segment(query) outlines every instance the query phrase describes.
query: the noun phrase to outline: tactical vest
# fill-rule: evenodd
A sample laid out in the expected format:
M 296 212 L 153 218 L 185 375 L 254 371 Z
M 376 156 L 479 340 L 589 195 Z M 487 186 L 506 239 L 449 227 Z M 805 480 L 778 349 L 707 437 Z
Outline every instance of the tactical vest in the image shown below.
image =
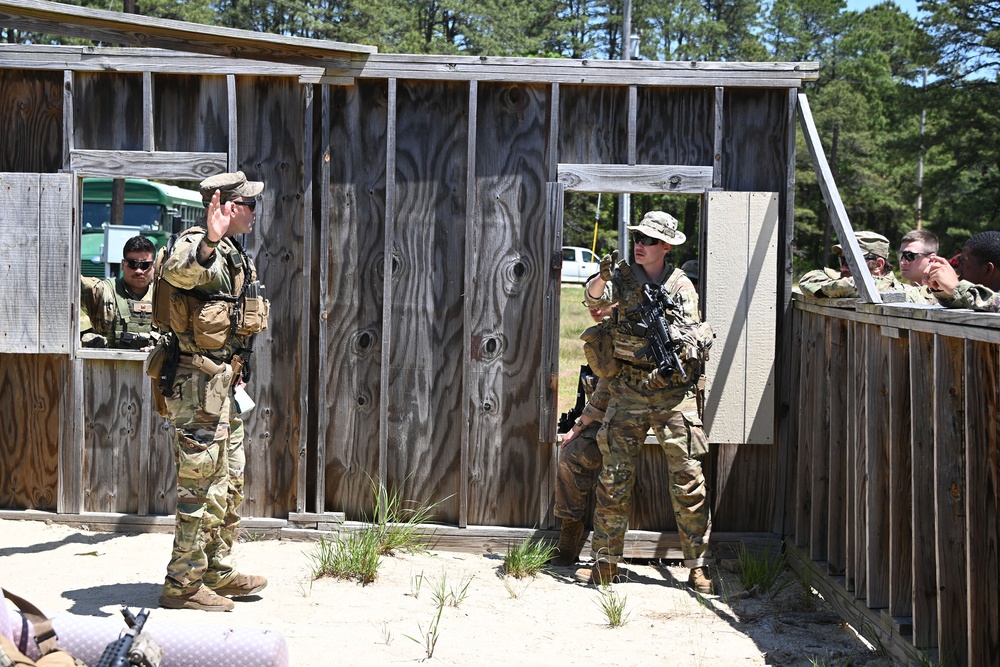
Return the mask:
M 268 325 L 269 302 L 257 293 L 259 288 L 255 268 L 241 248 L 229 239 L 223 239 L 220 244 L 225 243 L 234 250 L 225 252 L 226 264 L 232 286 L 232 293 L 208 293 L 198 289 L 185 290 L 175 287 L 163 277 L 163 264 L 180 238 L 195 234 L 203 235 L 206 231 L 200 227 L 192 227 L 182 232 L 158 253 L 154 266 L 154 293 L 152 322 L 159 330 L 176 333 L 180 341 L 190 341 L 195 348 L 211 351 L 219 350 L 232 343 L 233 336 L 248 337 L 266 330 Z
M 149 289 L 144 297 L 136 299 L 129 295 L 124 280 L 119 277 L 106 279 L 102 283 L 106 286 L 99 313 L 94 313 L 98 318 L 91 317 L 91 324 L 95 332 L 108 338 L 110 344 L 115 345 L 120 341 L 124 332 L 147 334 L 153 330 L 151 293 Z M 111 292 L 112 298 L 107 298 L 107 292 Z

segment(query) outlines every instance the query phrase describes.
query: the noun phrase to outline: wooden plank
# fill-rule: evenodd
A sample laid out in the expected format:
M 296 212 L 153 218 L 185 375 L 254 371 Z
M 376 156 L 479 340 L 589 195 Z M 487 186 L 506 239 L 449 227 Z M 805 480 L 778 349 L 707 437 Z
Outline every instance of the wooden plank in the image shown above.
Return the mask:
M 227 112 L 226 125 L 228 142 L 227 147 L 227 170 L 231 172 L 236 171 L 239 163 L 239 128 L 237 108 L 237 93 L 235 77 L 232 73 L 226 75 L 226 108 Z
M 558 151 L 553 156 L 556 160 L 578 165 L 618 164 L 625 165 L 628 161 L 628 89 L 617 86 L 587 86 L 564 83 L 559 85 Z
M 55 508 L 57 512 L 82 512 L 84 503 L 83 492 L 83 472 L 84 426 L 85 418 L 83 404 L 83 361 L 78 359 L 67 359 L 62 369 L 62 391 L 59 404 L 59 427 L 57 445 L 58 454 L 57 475 L 57 498 Z
M 301 252 L 303 259 L 302 281 L 311 298 L 301 300 L 299 340 L 300 352 L 307 365 L 315 369 L 312 345 L 315 299 L 313 288 L 312 267 L 314 263 L 313 239 L 315 234 L 313 208 L 315 195 L 314 190 L 313 152 L 316 146 L 314 139 L 314 91 L 312 86 L 301 86 L 303 117 L 302 144 L 301 142 L 303 179 L 302 215 L 304 223 Z M 312 377 L 310 372 L 302 372 L 299 377 L 298 392 L 298 411 L 299 419 L 296 448 L 296 479 L 294 495 L 295 510 L 304 510 L 307 498 L 309 429 L 312 418 L 309 413 Z M 329 169 L 321 166 L 321 184 L 329 183 Z M 323 160 L 320 165 L 328 165 L 328 160 Z
M 933 410 L 936 385 L 934 355 L 934 335 L 912 331 L 909 340 L 911 426 L 910 435 L 911 456 L 912 538 L 912 597 L 913 643 L 918 649 L 937 647 L 937 565 L 935 527 L 936 521 L 936 507 L 934 499 L 934 470 L 935 466 L 934 443 L 935 419 Z
M 62 112 L 65 107 L 65 99 L 63 91 L 64 75 L 61 70 L 49 72 L 30 72 L 6 69 L 0 58 L 0 125 L 3 129 L 3 149 L 0 153 L 0 172 L 35 173 L 49 173 L 58 171 L 64 167 L 62 133 L 65 126 L 63 121 Z
M 586 192 L 656 194 L 693 194 L 702 193 L 711 186 L 711 167 L 652 165 L 629 166 L 625 165 L 587 165 L 559 163 L 558 168 L 558 179 L 565 187 L 568 192 Z
M 477 216 L 476 199 L 477 195 L 478 109 L 479 88 L 477 81 L 471 81 L 469 87 L 467 156 L 466 165 L 466 191 L 465 270 L 464 277 L 465 285 L 469 288 L 476 282 L 475 267 L 472 258 L 476 256 L 476 234 Z M 472 308 L 464 308 L 463 312 L 462 373 L 463 390 L 462 403 L 462 424 L 470 424 L 473 369 Z M 460 473 L 461 477 L 459 526 L 464 528 L 468 525 L 471 472 L 470 451 L 471 434 L 468 429 L 463 429 L 461 437 L 461 450 Z M 551 178 L 552 168 L 551 161 L 548 169 Z M 555 156 L 550 156 L 550 160 L 555 160 Z M 557 91 L 553 87 L 553 95 Z
M 63 113 L 62 136 L 62 170 L 68 172 L 70 169 L 70 156 L 74 147 L 74 92 L 75 88 L 73 71 L 66 69 L 63 76 Z
M 536 222 L 545 218 L 546 158 L 549 99 L 547 86 L 513 86 L 489 83 L 479 85 L 476 166 L 477 190 L 475 220 L 471 227 L 473 255 L 467 257 L 474 280 L 465 290 L 471 332 L 469 442 L 469 524 L 534 525 L 545 501 L 540 497 L 541 479 L 551 474 L 549 449 L 538 445 L 538 396 L 537 371 L 541 363 L 541 327 L 523 327 L 524 322 L 537 322 L 542 316 L 543 295 L 540 274 L 550 258 L 544 248 L 545 228 Z
M 176 471 L 174 461 L 175 430 L 171 422 L 153 412 L 150 416 L 148 439 L 149 447 L 148 457 L 147 490 L 148 494 L 147 513 L 151 515 L 163 515 L 174 516 L 177 496 L 176 479 Z M 143 381 L 147 386 L 152 380 L 144 377 Z
M 143 135 L 142 150 L 150 152 L 155 150 L 153 108 L 153 84 L 152 73 L 148 71 L 143 71 L 142 76 L 142 117 Z
M 699 165 L 712 168 L 714 177 L 713 94 L 711 89 L 653 87 L 644 85 L 638 88 L 638 106 L 636 122 L 636 163 L 648 165 Z
M 718 86 L 714 89 L 715 97 L 713 111 L 713 156 L 712 163 L 713 167 L 712 188 L 720 188 L 722 185 L 722 149 L 724 138 L 724 128 L 723 124 L 724 114 L 724 87 Z
M 815 423 L 815 410 L 805 409 L 799 414 L 796 461 L 796 484 L 794 536 L 794 545 L 808 549 L 811 539 L 810 530 L 812 477 L 811 470 L 814 443 L 813 438 L 818 427 Z M 818 387 L 816 366 L 818 357 L 816 350 L 819 340 L 816 334 L 821 318 L 809 314 L 801 319 L 800 372 L 799 403 L 807 408 L 818 403 L 815 393 Z
M 40 202 L 41 179 L 39 174 L 22 174 L 0 173 L 0 305 L 0 353 L 38 353 L 40 349 L 40 335 L 39 326 L 41 254 L 40 240 L 42 236 Z
M 938 633 L 938 650 L 943 662 L 956 665 L 968 665 L 968 611 L 967 530 L 966 515 L 967 511 L 965 449 L 965 388 L 963 379 L 964 361 L 963 341 L 937 336 L 934 343 L 934 359 L 935 387 L 933 405 L 934 423 L 934 494 L 936 509 L 936 537 Z
M 236 154 L 237 136 L 235 86 L 235 77 L 204 74 L 196 76 L 165 73 L 157 73 L 153 78 L 153 119 L 155 150 L 167 152 L 198 152 L 229 153 L 230 158 L 225 171 L 237 171 Z
M 139 388 L 140 429 L 137 435 L 138 459 L 137 480 L 138 484 L 137 505 L 137 513 L 141 515 L 149 514 L 150 502 L 150 478 L 149 474 L 152 442 L 151 433 L 152 415 L 154 411 L 154 403 L 152 397 L 152 381 L 143 371 L 138 378 Z
M 467 150 L 468 90 L 465 84 L 405 81 L 398 84 L 395 153 L 395 217 L 387 231 L 387 257 L 391 256 L 391 272 L 387 263 L 386 274 L 391 277 L 391 292 L 386 292 L 386 307 L 394 325 L 383 333 L 392 337 L 386 379 L 388 388 L 387 453 L 388 487 L 418 504 L 435 504 L 435 521 L 458 523 L 462 422 L 449 417 L 460 413 L 463 390 L 461 382 L 463 358 L 448 351 L 460 349 L 463 333 L 466 213 L 464 203 Z
M 775 483 L 781 463 L 776 447 L 761 447 L 744 444 L 721 444 L 712 446 L 715 456 L 710 465 L 703 463 L 703 469 L 713 491 L 710 495 L 713 499 L 712 517 L 714 526 L 737 527 L 741 530 L 759 531 L 769 529 L 776 504 L 783 502 L 777 494 L 778 488 Z M 712 538 L 714 555 L 716 534 L 713 530 Z M 664 483 L 663 496 L 669 493 L 669 489 Z M 751 496 L 755 502 L 746 502 Z
M 849 414 L 847 391 L 850 385 L 848 373 L 848 334 L 846 321 L 829 318 L 828 384 L 829 452 L 827 543 L 827 559 L 829 573 L 833 575 L 843 575 L 846 566 L 847 500 L 848 459 L 847 420 L 843 417 Z
M 827 318 L 816 317 L 814 331 L 816 338 L 815 345 L 810 347 L 816 357 L 813 365 L 817 374 L 809 379 L 814 386 L 808 397 L 810 402 L 802 404 L 802 409 L 808 412 L 813 427 L 809 433 L 811 460 L 809 465 L 810 479 L 810 501 L 809 556 L 816 561 L 827 561 L 828 522 L 830 501 L 830 479 L 831 455 L 829 440 L 833 421 L 838 420 L 838 415 L 832 412 L 830 405 L 832 394 L 841 391 L 842 387 L 831 386 L 830 380 L 831 362 L 831 321 Z
M 318 311 L 316 359 L 317 406 L 323 406 L 316 412 L 317 434 L 313 472 L 315 477 L 313 508 L 319 514 L 326 512 L 326 489 L 327 435 L 330 423 L 330 411 L 325 409 L 330 393 L 341 393 L 329 391 L 329 329 L 327 322 L 329 313 L 325 310 L 330 301 L 331 288 L 328 280 L 331 252 L 330 246 L 332 234 L 330 221 L 333 208 L 333 199 L 331 189 L 331 161 L 333 157 L 331 93 L 330 86 L 322 85 L 320 89 L 320 120 L 318 149 L 320 153 L 319 204 L 318 245 L 319 269 L 317 313 Z M 301 487 L 309 478 L 308 471 L 302 469 L 309 464 L 308 458 L 300 461 L 300 499 L 306 499 L 305 491 Z M 302 513 L 308 505 L 301 500 L 297 504 L 297 512 Z M 340 154 L 338 145 L 337 157 L 340 162 L 347 162 L 348 154 Z
M 864 424 L 866 447 L 865 467 L 867 475 L 865 528 L 866 534 L 866 598 L 868 607 L 872 609 L 887 608 L 889 601 L 889 423 L 888 417 L 891 407 L 889 396 L 890 387 L 889 344 L 877 327 L 867 326 L 865 332 L 867 349 L 866 358 L 867 420 Z
M 863 302 L 882 303 L 881 298 L 865 262 L 843 203 L 812 116 L 808 100 L 804 94 L 800 94 L 798 109 L 804 135 L 817 176 L 818 181 L 839 241 L 846 251 L 845 256 L 857 283 L 858 292 Z
M 385 161 L 385 227 L 383 253 L 383 293 L 381 327 L 381 356 L 380 379 L 379 422 L 384 425 L 388 424 L 389 410 L 391 347 L 393 342 L 392 325 L 393 319 L 391 309 L 393 293 L 392 275 L 396 264 L 395 251 L 393 245 L 396 208 L 396 157 L 398 98 L 398 81 L 391 77 L 388 82 L 387 101 L 387 120 Z M 389 435 L 385 427 L 379 430 L 379 469 L 378 482 L 384 488 L 388 482 L 388 441 Z
M 965 400 L 966 466 L 966 487 L 968 491 L 967 549 L 968 567 L 968 660 L 970 665 L 1000 665 L 1000 436 L 997 416 L 1000 405 L 1000 354 L 997 347 L 980 343 L 965 343 L 965 362 L 966 391 Z
M 629 165 L 635 166 L 637 157 L 636 139 L 637 129 L 637 86 L 633 84 L 628 87 L 628 102 L 627 125 L 626 133 L 627 135 L 627 161 Z
M 142 73 L 81 72 L 76 75 L 76 84 L 74 94 L 74 104 L 77 109 L 86 111 L 75 116 L 74 141 L 76 149 L 89 149 L 139 151 L 143 149 L 143 107 Z
M 554 82 L 550 87 L 549 126 L 546 160 L 547 166 L 547 178 L 549 182 L 556 182 L 558 173 L 558 160 L 560 155 L 559 146 L 560 130 L 561 126 L 560 119 L 561 97 L 560 84 Z M 478 108 L 470 101 L 470 109 Z M 470 82 L 470 88 L 474 87 Z
M 75 264 L 79 254 L 77 242 L 78 229 L 74 220 L 73 177 L 69 174 L 40 174 L 39 179 L 38 205 L 39 237 L 46 241 L 38 244 L 38 310 L 37 314 L 38 338 L 38 352 L 67 354 L 76 349 L 78 339 L 74 335 L 78 310 L 72 306 L 78 301 L 79 287 L 79 271 Z
M 909 337 L 887 341 L 889 348 L 888 411 L 888 488 L 889 532 L 887 565 L 889 569 L 888 607 L 890 616 L 899 617 L 909 617 L 912 613 L 912 549 L 913 539 L 912 512 L 911 425 L 909 345 Z M 918 381 L 926 380 L 921 376 Z
M 111 177 L 109 178 L 132 176 L 138 173 L 151 179 L 200 181 L 209 176 L 228 170 L 228 156 L 224 153 L 122 151 L 110 150 L 82 150 L 78 149 L 71 152 L 71 169 L 82 176 Z
M 386 180 L 387 84 L 366 82 L 352 89 L 336 88 L 330 90 L 330 202 L 322 226 L 327 232 L 321 248 L 324 257 L 320 266 L 320 331 L 323 338 L 318 351 L 321 367 L 318 379 L 318 411 L 322 420 L 318 436 L 323 448 L 316 464 L 323 469 L 324 510 L 344 511 L 349 518 L 371 517 L 372 503 L 371 482 L 378 479 L 380 464 L 380 414 L 383 280 Z
M 562 254 L 564 187 L 559 183 L 547 183 L 546 227 L 546 246 L 550 260 L 541 278 L 544 282 L 542 326 L 542 364 L 539 371 L 539 442 L 555 443 L 557 434 L 558 386 L 559 374 L 561 259 Z

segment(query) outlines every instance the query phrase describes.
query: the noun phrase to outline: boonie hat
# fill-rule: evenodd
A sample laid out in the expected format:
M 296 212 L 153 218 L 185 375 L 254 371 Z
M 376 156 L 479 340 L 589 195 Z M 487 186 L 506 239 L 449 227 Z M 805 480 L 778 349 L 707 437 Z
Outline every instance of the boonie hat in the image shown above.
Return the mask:
M 248 181 L 245 175 L 241 170 L 233 173 L 223 173 L 204 179 L 199 185 L 203 203 L 207 206 L 216 190 L 220 191 L 220 203 L 232 200 L 239 197 L 250 198 L 258 196 L 264 190 L 264 183 L 255 181 Z
M 855 236 L 862 251 L 866 254 L 871 254 L 884 259 L 888 260 L 889 254 L 889 242 L 887 238 L 880 234 L 868 231 L 857 231 Z M 843 255 L 843 249 L 841 244 L 832 245 L 831 251 L 836 255 Z
M 685 243 L 686 236 L 678 230 L 678 221 L 672 216 L 662 211 L 648 211 L 638 225 L 627 226 L 628 231 L 637 231 L 661 240 L 671 245 L 676 246 Z
M 699 279 L 699 265 L 697 260 L 692 259 L 682 263 L 681 269 L 687 276 L 692 281 Z

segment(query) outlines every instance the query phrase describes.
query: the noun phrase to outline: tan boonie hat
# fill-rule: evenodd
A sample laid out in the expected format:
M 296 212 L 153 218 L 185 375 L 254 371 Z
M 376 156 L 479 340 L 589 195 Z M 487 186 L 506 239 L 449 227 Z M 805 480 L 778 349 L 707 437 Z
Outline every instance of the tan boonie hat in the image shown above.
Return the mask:
M 868 231 L 859 231 L 854 233 L 863 254 L 871 254 L 887 260 L 889 256 L 889 242 L 887 238 L 880 234 Z M 843 255 L 843 249 L 841 244 L 836 244 L 831 249 L 834 255 Z
M 651 237 L 659 239 L 673 246 L 683 244 L 687 237 L 678 230 L 678 221 L 672 216 L 662 211 L 648 211 L 638 225 L 627 226 L 628 231 L 637 231 Z
M 249 181 L 241 170 L 234 173 L 222 173 L 203 180 L 199 185 L 203 203 L 207 206 L 216 190 L 220 191 L 220 202 L 230 201 L 239 197 L 248 198 L 253 198 L 259 195 L 264 188 L 263 182 Z

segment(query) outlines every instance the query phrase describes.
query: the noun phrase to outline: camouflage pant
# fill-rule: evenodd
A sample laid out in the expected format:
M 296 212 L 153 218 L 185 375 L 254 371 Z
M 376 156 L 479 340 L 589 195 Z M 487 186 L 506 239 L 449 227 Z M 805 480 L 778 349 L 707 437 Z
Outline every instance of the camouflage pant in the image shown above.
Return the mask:
M 597 440 L 604 458 L 598 489 L 592 542 L 595 559 L 616 562 L 622 557 L 639 452 L 648 430 L 652 428 L 666 456 L 669 470 L 671 498 L 686 567 L 704 566 L 707 557 L 711 524 L 705 481 L 699 460 L 709 449 L 698 415 L 694 392 L 683 387 L 652 390 L 640 388 L 641 374 L 633 377 L 623 373 L 611 385 L 611 401 Z
M 602 465 L 602 456 L 596 439 L 600 426 L 599 422 L 592 422 L 573 440 L 560 450 L 556 481 L 554 514 L 559 518 L 577 520 L 585 519 L 588 497 L 595 488 Z
M 243 446 L 244 431 L 242 420 L 231 415 L 232 401 L 228 393 L 217 415 L 206 412 L 205 393 L 209 376 L 200 370 L 178 369 L 175 384 L 175 397 L 166 399 L 170 419 L 175 427 L 174 458 L 177 470 L 177 502 L 173 548 L 164 585 L 164 593 L 174 595 L 191 592 L 203 584 L 215 587 L 233 577 L 235 572 L 228 559 L 240 521 L 238 510 L 243 498 L 245 456 Z

